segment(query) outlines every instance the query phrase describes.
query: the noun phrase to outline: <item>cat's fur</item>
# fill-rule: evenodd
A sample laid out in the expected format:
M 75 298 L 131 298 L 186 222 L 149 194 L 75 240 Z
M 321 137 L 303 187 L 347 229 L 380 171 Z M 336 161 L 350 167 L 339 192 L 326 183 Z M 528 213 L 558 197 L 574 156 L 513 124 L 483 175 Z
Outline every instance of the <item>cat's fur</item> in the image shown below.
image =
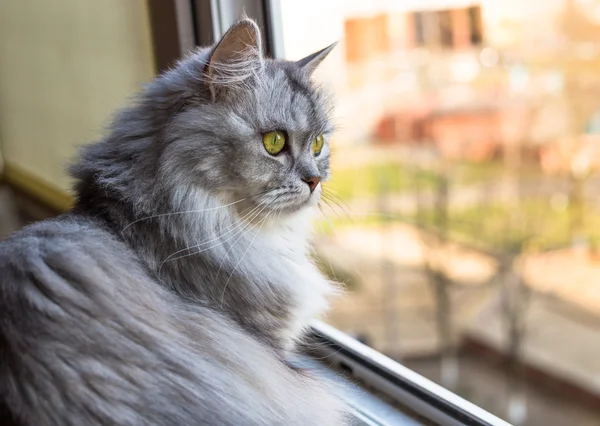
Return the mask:
M 311 262 L 307 242 L 310 214 L 320 195 L 320 184 L 312 194 L 304 178 L 329 175 L 329 142 L 316 158 L 309 145 L 318 134 L 330 135 L 329 106 L 323 94 L 310 82 L 310 74 L 329 51 L 330 47 L 295 63 L 262 58 L 259 30 L 251 20 L 241 20 L 214 47 L 198 51 L 148 85 L 135 102 L 116 117 L 105 139 L 84 149 L 75 168 L 77 202 L 73 211 L 54 220 L 31 225 L 0 245 L 0 399 L 19 422 L 26 425 L 288 425 L 330 425 L 343 423 L 343 408 L 325 384 L 309 372 L 291 367 L 287 359 L 310 319 L 323 311 L 332 288 Z M 287 150 L 276 156 L 268 155 L 262 143 L 262 134 L 276 129 L 287 132 Z

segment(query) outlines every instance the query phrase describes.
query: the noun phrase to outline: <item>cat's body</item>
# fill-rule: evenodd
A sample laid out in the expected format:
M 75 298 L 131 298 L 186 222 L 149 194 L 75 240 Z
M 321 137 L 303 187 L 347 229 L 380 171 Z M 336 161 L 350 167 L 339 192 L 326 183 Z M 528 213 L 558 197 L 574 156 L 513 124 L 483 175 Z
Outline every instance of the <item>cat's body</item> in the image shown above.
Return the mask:
M 107 139 L 86 149 L 74 170 L 78 199 L 74 210 L 58 219 L 30 226 L 0 245 L 0 400 L 20 423 L 27 425 L 181 425 L 204 424 L 326 425 L 343 423 L 343 409 L 331 389 L 308 372 L 294 368 L 287 359 L 311 318 L 325 310 L 332 288 L 311 262 L 307 240 L 311 210 L 319 196 L 318 179 L 328 177 L 328 147 L 306 156 L 316 135 L 330 133 L 325 102 L 308 81 L 309 73 L 328 52 L 322 51 L 297 64 L 262 59 L 257 27 L 249 21 L 242 21 L 214 48 L 201 51 L 152 83 L 134 106 L 119 114 Z M 285 129 L 287 151 L 272 157 L 255 140 L 261 133 Z

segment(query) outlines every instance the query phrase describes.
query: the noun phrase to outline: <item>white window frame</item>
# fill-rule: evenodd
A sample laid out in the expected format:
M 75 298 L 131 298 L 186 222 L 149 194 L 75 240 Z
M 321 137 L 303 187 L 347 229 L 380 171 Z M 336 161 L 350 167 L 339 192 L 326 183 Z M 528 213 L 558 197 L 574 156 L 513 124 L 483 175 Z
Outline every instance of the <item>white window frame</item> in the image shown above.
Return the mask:
M 444 388 L 329 325 L 319 321 L 312 323 L 308 346 L 315 348 L 318 356 L 314 359 L 326 359 L 330 369 L 336 367 L 380 394 L 386 395 L 398 405 L 420 416 L 429 422 L 445 426 L 510 426 L 510 424 Z M 180 54 L 196 45 L 210 45 L 222 35 L 224 31 L 244 13 L 255 20 L 263 32 L 265 53 L 271 57 L 284 58 L 280 0 L 174 0 L 166 10 L 164 0 L 149 0 L 150 4 L 154 3 L 156 7 L 152 19 L 154 39 L 170 35 L 177 42 L 157 54 L 157 71 L 162 68 Z M 355 409 L 354 418 L 364 425 L 382 425 L 372 407 L 355 400 L 348 402 Z M 170 18 L 161 20 L 161 14 L 168 14 Z

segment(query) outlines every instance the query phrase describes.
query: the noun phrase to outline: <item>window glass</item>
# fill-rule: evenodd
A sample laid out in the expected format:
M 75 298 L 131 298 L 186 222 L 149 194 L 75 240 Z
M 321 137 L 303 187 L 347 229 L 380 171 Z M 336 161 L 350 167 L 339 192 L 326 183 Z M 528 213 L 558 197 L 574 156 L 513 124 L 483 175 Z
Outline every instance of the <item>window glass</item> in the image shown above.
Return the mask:
M 339 128 L 332 141 L 332 179 L 325 184 L 316 240 L 317 260 L 324 272 L 343 284 L 345 295 L 334 300 L 328 322 L 515 425 L 600 425 L 600 103 L 600 0 L 404 0 L 319 0 L 281 1 L 285 58 L 298 59 L 340 39 L 340 43 L 316 73 L 316 79 L 333 90 L 336 101 L 335 123 Z

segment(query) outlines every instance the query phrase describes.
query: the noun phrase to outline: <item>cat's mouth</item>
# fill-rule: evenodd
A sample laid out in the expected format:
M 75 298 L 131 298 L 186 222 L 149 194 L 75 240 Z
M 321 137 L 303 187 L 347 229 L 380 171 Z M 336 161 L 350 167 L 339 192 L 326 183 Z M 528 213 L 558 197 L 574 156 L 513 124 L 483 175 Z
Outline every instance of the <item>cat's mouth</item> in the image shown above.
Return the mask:
M 320 201 L 322 190 L 320 183 L 313 191 L 309 191 L 309 187 L 292 185 L 263 189 L 258 193 L 250 196 L 239 194 L 231 198 L 240 200 L 233 201 L 234 207 L 238 214 L 251 221 L 264 219 L 268 216 L 272 217 L 276 217 L 295 213 L 307 208 L 316 207 Z
M 318 195 L 313 192 L 313 193 L 307 195 L 303 194 L 303 195 L 294 194 L 278 203 L 274 206 L 274 210 L 284 213 L 292 213 L 300 210 L 304 208 L 312 206 L 316 206 L 318 202 Z
M 299 189 L 287 189 L 284 191 L 277 191 L 264 199 L 260 200 L 259 203 L 264 205 L 266 210 L 278 214 L 287 214 L 294 213 L 305 208 L 317 206 L 321 195 L 320 184 L 314 191 L 310 192 Z

